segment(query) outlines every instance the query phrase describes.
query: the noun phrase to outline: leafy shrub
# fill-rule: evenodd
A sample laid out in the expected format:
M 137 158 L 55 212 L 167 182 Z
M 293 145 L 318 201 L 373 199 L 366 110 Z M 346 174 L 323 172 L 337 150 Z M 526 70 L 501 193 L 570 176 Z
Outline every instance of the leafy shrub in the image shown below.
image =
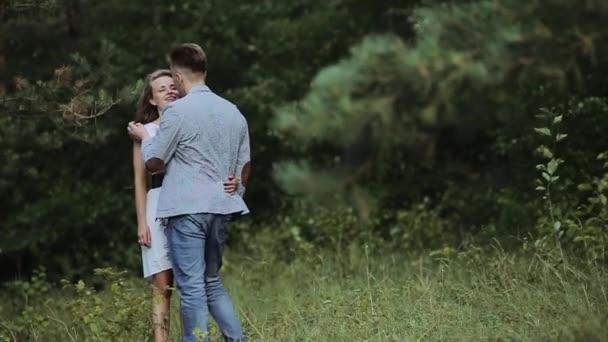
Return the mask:
M 566 106 L 552 110 L 545 109 L 539 117 L 547 125 L 535 129 L 544 142 L 537 150 L 544 160 L 537 168 L 540 173 L 536 189 L 541 192 L 545 207 L 545 214 L 539 218 L 538 227 L 542 237 L 536 242 L 537 246 L 556 241 L 560 246 L 571 249 L 587 259 L 606 262 L 606 252 L 605 248 L 608 238 L 608 154 L 604 152 L 597 153 L 597 148 L 605 148 L 606 144 L 601 144 L 602 136 L 594 137 L 594 131 L 584 132 L 574 129 L 575 134 L 566 133 L 570 128 L 566 123 L 583 119 L 590 121 L 594 118 L 589 113 L 605 117 L 608 113 L 608 100 L 600 98 L 587 98 L 580 101 L 572 101 Z M 574 139 L 574 143 L 558 149 L 558 143 Z M 580 134 L 589 134 L 583 139 Z M 581 140 L 587 141 L 581 146 Z M 587 118 L 581 118 L 584 114 Z M 586 124 L 574 126 L 580 127 Z
M 82 280 L 75 283 L 64 281 L 62 289 L 58 289 L 47 281 L 44 269 L 37 270 L 29 281 L 15 281 L 7 284 L 4 292 L 4 301 L 13 304 L 0 310 L 0 317 L 10 317 L 12 319 L 4 322 L 4 330 L 0 336 L 3 340 L 56 341 L 145 341 L 151 336 L 150 307 L 150 293 L 142 281 L 126 277 L 126 272 L 118 272 L 108 269 L 95 269 L 96 286 L 89 285 Z

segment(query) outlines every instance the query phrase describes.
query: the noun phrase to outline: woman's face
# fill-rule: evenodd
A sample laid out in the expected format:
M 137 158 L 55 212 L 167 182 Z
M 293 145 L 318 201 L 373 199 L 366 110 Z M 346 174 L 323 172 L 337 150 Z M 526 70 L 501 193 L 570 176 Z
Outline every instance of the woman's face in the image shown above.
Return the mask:
M 166 76 L 162 76 L 151 82 L 152 92 L 152 98 L 150 99 L 150 103 L 158 108 L 159 112 L 162 112 L 167 104 L 174 101 L 178 98 L 178 92 L 176 87 L 173 81 L 172 77 Z

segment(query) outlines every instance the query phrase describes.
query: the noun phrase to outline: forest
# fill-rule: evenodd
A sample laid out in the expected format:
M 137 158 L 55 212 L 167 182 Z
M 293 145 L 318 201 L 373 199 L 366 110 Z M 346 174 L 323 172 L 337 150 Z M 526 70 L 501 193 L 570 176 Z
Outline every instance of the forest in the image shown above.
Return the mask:
M 143 279 L 135 213 L 131 141 L 126 132 L 148 73 L 167 67 L 167 52 L 178 43 L 197 43 L 205 49 L 209 60 L 208 84 L 212 91 L 236 104 L 250 126 L 252 172 L 244 199 L 252 213 L 231 223 L 222 276 L 250 341 L 395 341 L 457 339 L 600 341 L 608 340 L 608 133 L 608 2 L 604 0 L 258 0 L 173 1 L 1 0 L 0 9 L 0 245 L 0 341 L 150 341 L 151 284 Z M 172 300 L 170 341 L 180 341 L 178 293 Z M 221 335 L 213 325 L 210 340 Z

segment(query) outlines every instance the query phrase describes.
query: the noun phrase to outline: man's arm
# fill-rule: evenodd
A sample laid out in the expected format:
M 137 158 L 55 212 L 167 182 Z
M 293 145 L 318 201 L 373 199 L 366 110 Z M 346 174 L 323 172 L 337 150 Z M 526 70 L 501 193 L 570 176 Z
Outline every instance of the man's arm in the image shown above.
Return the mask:
M 245 124 L 244 124 L 238 151 L 236 167 L 237 176 L 240 176 L 240 183 L 237 192 L 239 196 L 243 197 L 248 183 L 251 171 L 250 148 L 249 132 L 248 127 L 246 120 L 244 120 Z
M 146 169 L 152 173 L 160 172 L 164 169 L 165 165 L 172 157 L 178 145 L 181 134 L 182 117 L 169 105 L 162 115 L 160 125 L 160 129 L 158 133 L 153 139 L 149 138 L 143 139 L 141 148 L 142 152 L 142 157 L 145 162 Z

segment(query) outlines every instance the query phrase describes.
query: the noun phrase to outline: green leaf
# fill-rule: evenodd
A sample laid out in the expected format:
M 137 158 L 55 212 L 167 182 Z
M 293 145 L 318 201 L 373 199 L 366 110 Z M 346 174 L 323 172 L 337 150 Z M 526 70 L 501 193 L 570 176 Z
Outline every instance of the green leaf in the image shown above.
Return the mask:
M 541 128 L 534 128 L 534 130 L 538 133 L 543 134 L 541 135 L 551 136 L 551 132 L 549 128 L 543 127 Z
M 549 175 L 553 175 L 557 170 L 559 166 L 559 161 L 556 159 L 551 159 L 547 165 L 547 171 Z
M 108 100 L 111 97 L 105 89 L 100 89 L 98 93 L 98 97 L 99 101 L 103 102 Z
M 538 152 L 541 153 L 542 156 L 548 159 L 552 159 L 553 158 L 553 154 L 551 150 L 547 147 L 543 145 L 538 148 Z
M 558 134 L 556 137 L 556 142 L 562 141 L 564 139 L 569 135 L 567 134 Z
M 556 124 L 562 122 L 563 116 L 564 115 L 558 115 L 560 116 L 556 116 L 553 120 L 553 124 Z
M 85 286 L 85 284 L 83 280 L 79 280 L 76 286 L 76 288 L 79 292 L 80 291 L 84 290 Z
M 544 172 L 543 171 L 542 176 L 545 180 L 549 182 L 551 181 L 551 177 L 548 173 Z
M 554 221 L 554 228 L 557 232 L 561 227 L 561 223 L 560 221 L 556 221 L 555 223 Z
M 580 191 L 591 191 L 593 188 L 590 184 L 586 183 L 582 183 L 578 185 L 577 188 Z
M 538 191 L 545 191 L 546 189 L 547 188 L 542 186 L 538 186 L 534 189 Z

